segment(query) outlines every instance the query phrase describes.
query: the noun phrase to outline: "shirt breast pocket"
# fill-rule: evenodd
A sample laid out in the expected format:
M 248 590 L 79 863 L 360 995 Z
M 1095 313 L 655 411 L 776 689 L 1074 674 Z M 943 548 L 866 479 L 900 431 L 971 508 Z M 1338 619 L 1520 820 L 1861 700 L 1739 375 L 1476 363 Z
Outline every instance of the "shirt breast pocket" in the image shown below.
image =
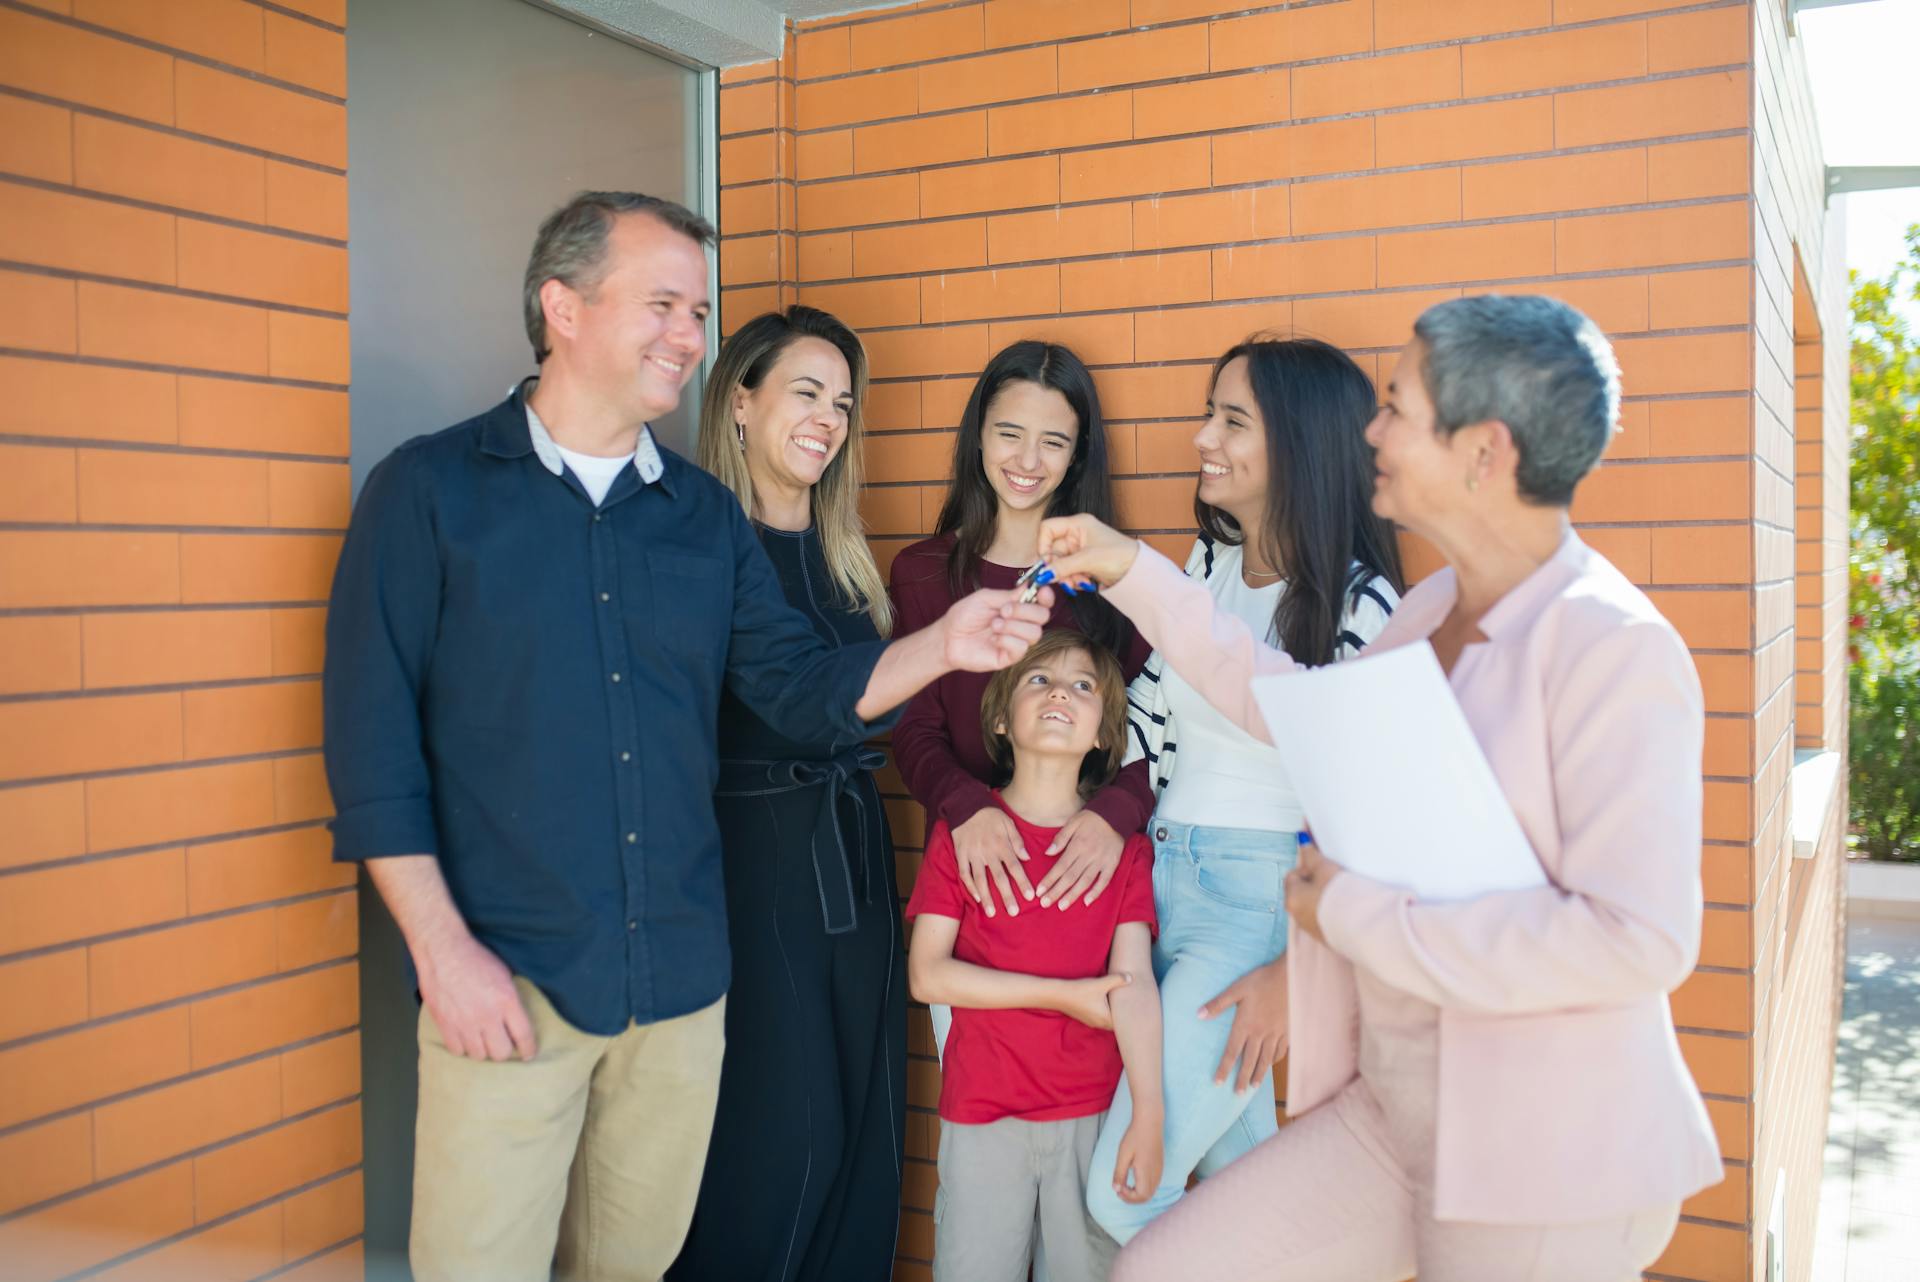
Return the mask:
M 678 549 L 652 548 L 646 554 L 653 604 L 651 624 L 655 640 L 666 650 L 698 656 L 725 656 L 731 615 L 732 577 L 730 563 L 712 555 Z

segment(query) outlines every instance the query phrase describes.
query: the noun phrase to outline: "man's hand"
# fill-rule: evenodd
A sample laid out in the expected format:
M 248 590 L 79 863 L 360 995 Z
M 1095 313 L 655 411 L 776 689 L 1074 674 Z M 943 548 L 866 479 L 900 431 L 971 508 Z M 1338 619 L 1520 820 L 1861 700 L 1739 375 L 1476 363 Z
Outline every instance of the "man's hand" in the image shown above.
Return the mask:
M 1033 899 L 1034 890 L 1022 864 L 1028 857 L 1023 841 L 1011 818 L 997 806 L 988 805 L 950 832 L 961 882 L 989 918 L 996 915 L 993 888 L 996 884 L 1009 916 L 1018 915 L 1019 908 L 1012 886 L 1017 885 L 1023 897 Z
M 464 1057 L 505 1061 L 518 1053 L 523 1060 L 532 1060 L 538 1048 L 532 1027 L 508 968 L 472 935 L 453 900 L 434 855 L 410 854 L 369 859 L 365 867 L 399 925 L 418 973 L 421 996 L 449 1051 Z
M 948 668 L 981 672 L 997 671 L 1018 660 L 1040 636 L 1048 621 L 1053 597 L 1050 589 L 1042 589 L 1036 602 L 1022 603 L 1015 592 L 981 589 L 955 603 L 938 623 L 942 631 L 942 657 Z
M 1135 1114 L 1119 1145 L 1113 1177 L 1115 1194 L 1124 1202 L 1139 1204 L 1147 1202 L 1157 1189 L 1164 1166 L 1163 1117 L 1144 1117 Z
M 1079 514 L 1046 519 L 1042 522 L 1039 540 L 1039 552 L 1058 581 L 1081 586 L 1091 583 L 1104 587 L 1118 582 L 1132 566 L 1139 550 L 1140 541 L 1111 528 L 1089 514 Z
M 1057 902 L 1063 911 L 1077 901 L 1091 905 L 1111 882 L 1127 842 L 1105 819 L 1092 811 L 1083 809 L 1069 820 L 1058 832 L 1049 846 L 1048 853 L 1062 855 L 1037 888 L 1041 905 L 1045 907 Z
M 1285 1054 L 1288 1042 L 1287 960 L 1284 956 L 1248 972 L 1200 1009 L 1200 1019 L 1214 1019 L 1232 1010 L 1232 1025 L 1214 1081 L 1224 1085 L 1239 1066 L 1235 1090 L 1242 1093 L 1263 1082 L 1270 1066 Z
M 1067 987 L 1068 996 L 1061 1006 L 1063 1013 L 1092 1028 L 1110 1030 L 1114 1027 L 1109 994 L 1131 982 L 1131 975 L 1120 972 L 1111 972 L 1101 976 L 1086 979 L 1062 981 Z
M 426 956 L 416 958 L 422 997 L 449 1051 L 468 1058 L 504 1061 L 516 1056 L 530 1062 L 538 1050 L 532 1025 L 508 969 L 497 956 L 467 934 L 436 944 Z
M 1318 847 L 1310 841 L 1301 841 L 1297 866 L 1286 875 L 1284 886 L 1286 909 L 1292 918 L 1294 928 L 1325 944 L 1325 940 L 1318 918 L 1318 909 L 1327 886 L 1344 871 L 1340 865 L 1322 855 Z

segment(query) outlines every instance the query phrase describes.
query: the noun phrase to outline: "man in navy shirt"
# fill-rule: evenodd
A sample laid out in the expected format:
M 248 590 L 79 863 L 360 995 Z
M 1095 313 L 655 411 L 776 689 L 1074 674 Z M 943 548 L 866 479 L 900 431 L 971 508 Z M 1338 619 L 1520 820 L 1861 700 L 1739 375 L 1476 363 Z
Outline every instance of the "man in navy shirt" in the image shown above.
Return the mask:
M 362 861 L 404 933 L 422 1000 L 412 1262 L 417 1279 L 546 1279 L 553 1264 L 581 1278 L 658 1278 L 680 1248 L 698 1189 L 719 1081 L 728 957 L 719 839 L 713 808 L 717 714 L 723 684 L 786 735 L 852 746 L 872 735 L 888 712 L 946 670 L 1004 667 L 1038 637 L 1047 610 L 986 591 L 962 601 L 939 623 L 894 643 L 830 650 L 789 605 L 737 501 L 719 482 L 655 443 L 646 422 L 673 409 L 704 353 L 710 226 L 678 204 L 629 193 L 583 193 L 541 225 L 524 283 L 525 325 L 542 369 L 493 411 L 399 447 L 368 476 L 340 558 L 327 626 L 326 752 L 337 860 Z

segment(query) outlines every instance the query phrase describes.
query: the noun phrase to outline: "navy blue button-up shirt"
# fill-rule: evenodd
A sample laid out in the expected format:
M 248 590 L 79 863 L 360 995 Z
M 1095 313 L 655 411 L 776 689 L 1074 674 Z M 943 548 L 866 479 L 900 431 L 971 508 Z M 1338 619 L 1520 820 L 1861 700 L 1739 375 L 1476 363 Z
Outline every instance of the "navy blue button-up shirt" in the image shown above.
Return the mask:
M 410 854 L 435 854 L 468 927 L 515 972 L 537 985 L 571 1024 L 601 1035 L 704 1008 L 724 994 L 730 981 L 720 846 L 712 796 L 717 774 L 716 723 L 723 685 L 785 735 L 833 749 L 860 743 L 877 729 L 854 714 L 883 645 L 829 648 L 787 600 L 736 498 L 713 477 L 664 449 L 656 481 L 625 468 L 597 509 L 571 471 L 556 478 L 536 452 L 521 389 L 490 413 L 401 446 L 372 472 L 357 503 L 336 573 L 327 628 L 324 698 L 326 767 L 335 805 L 334 858 L 347 861 Z

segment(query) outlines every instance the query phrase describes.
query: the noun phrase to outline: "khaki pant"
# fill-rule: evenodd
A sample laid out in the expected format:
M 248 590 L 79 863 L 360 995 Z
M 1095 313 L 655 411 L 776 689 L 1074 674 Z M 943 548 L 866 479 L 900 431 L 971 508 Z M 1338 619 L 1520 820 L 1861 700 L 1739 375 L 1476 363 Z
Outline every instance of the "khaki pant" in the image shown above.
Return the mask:
M 560 1276 L 595 1281 L 658 1279 L 677 1254 L 687 1232 L 705 1160 L 717 1097 L 724 1041 L 724 999 L 698 1012 L 602 1037 L 572 1028 L 532 984 L 515 979 L 535 1032 L 539 1049 L 533 1062 L 472 1060 L 451 1053 L 424 1007 L 419 1017 L 419 1091 L 410 1258 L 416 1282 L 545 1282 L 557 1265 Z
M 1089 1165 L 1106 1113 L 1086 1117 L 1037 1122 L 1008 1117 L 985 1125 L 941 1121 L 937 1165 L 939 1180 L 935 1203 L 936 1238 L 933 1271 L 936 1282 L 1026 1282 L 1036 1245 L 1042 1250 L 1048 1282 L 1104 1282 L 1118 1245 L 1093 1220 L 1085 1207 Z

